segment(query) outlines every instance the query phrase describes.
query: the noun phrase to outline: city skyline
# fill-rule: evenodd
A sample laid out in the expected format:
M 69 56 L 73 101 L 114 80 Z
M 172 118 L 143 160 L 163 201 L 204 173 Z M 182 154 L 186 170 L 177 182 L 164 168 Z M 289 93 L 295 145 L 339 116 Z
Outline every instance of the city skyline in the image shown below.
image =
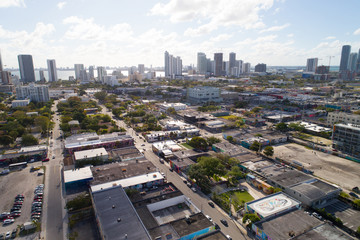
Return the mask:
M 330 65 L 340 66 L 341 46 L 350 44 L 354 53 L 360 48 L 360 25 L 352 20 L 360 3 L 354 0 L 346 4 L 336 1 L 318 1 L 314 2 L 306 1 L 275 1 L 269 0 L 245 1 L 206 1 L 205 5 L 202 0 L 191 1 L 185 0 L 143 1 L 135 7 L 131 1 L 109 1 L 105 4 L 97 1 L 47 1 L 41 0 L 35 3 L 27 0 L 8 0 L 0 3 L 0 14 L 4 20 L 0 25 L 0 47 L 2 54 L 4 68 L 18 68 L 17 55 L 28 54 L 32 55 L 35 68 L 46 68 L 47 59 L 55 59 L 58 67 L 72 67 L 76 63 L 82 63 L 86 66 L 136 66 L 140 63 L 155 67 L 163 67 L 163 53 L 167 51 L 182 58 L 184 66 L 192 64 L 197 65 L 197 52 L 204 52 L 208 57 L 218 52 L 223 52 L 224 61 L 228 61 L 229 52 L 236 53 L 237 58 L 255 65 L 262 62 L 270 66 L 305 66 L 308 58 L 319 58 L 319 65 L 328 65 L 328 56 L 334 56 Z M 347 11 L 342 18 L 335 18 L 336 14 Z

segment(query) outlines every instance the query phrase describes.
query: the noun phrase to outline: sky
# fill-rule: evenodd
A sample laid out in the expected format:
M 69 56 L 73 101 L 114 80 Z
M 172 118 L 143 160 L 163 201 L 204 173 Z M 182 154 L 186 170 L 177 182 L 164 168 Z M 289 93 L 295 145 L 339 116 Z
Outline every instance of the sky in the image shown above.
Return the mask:
M 204 0 L 59 0 L 0 0 L 0 47 L 3 64 L 10 68 L 18 68 L 17 54 L 32 54 L 35 68 L 46 67 L 46 59 L 55 59 L 58 67 L 72 67 L 76 63 L 99 66 L 136 66 L 143 63 L 147 67 L 164 66 L 164 51 L 183 58 L 183 65 L 196 64 L 197 52 L 203 52 L 212 60 L 215 52 L 223 52 L 225 62 L 230 52 L 235 52 L 238 60 L 249 62 L 253 66 L 259 63 L 265 63 L 269 66 L 305 66 L 307 58 L 319 57 L 319 64 L 329 65 L 329 56 L 331 56 L 331 66 L 339 66 L 342 45 L 348 44 L 352 46 L 352 52 L 358 52 L 360 47 L 360 23 L 359 19 L 360 0 L 352 0 Z

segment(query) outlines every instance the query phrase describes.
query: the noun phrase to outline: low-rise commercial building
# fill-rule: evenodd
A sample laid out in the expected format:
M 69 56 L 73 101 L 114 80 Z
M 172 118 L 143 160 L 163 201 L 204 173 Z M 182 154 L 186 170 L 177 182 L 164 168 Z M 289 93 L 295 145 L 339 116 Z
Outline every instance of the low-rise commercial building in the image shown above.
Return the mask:
M 335 124 L 333 128 L 333 133 L 332 137 L 333 143 L 333 148 L 337 150 L 360 159 L 360 125 L 340 124 Z
M 26 100 L 13 100 L 12 103 L 12 108 L 19 107 L 23 107 L 27 106 L 30 102 L 30 100 L 28 99 L 24 99 Z
M 98 159 L 103 161 L 107 161 L 108 159 L 108 154 L 104 147 L 100 148 L 86 150 L 74 152 L 74 159 L 75 161 L 90 160 Z
M 68 190 L 72 189 L 83 188 L 89 185 L 89 182 L 93 180 L 93 175 L 90 166 L 87 166 L 87 167 L 69 170 L 64 171 L 64 177 L 65 189 Z
M 162 103 L 164 104 L 159 104 L 158 106 L 160 111 L 162 112 L 166 112 L 169 108 L 174 108 L 175 111 L 184 110 L 187 108 L 187 105 L 182 103 Z
M 65 149 L 67 153 L 72 154 L 77 151 L 98 148 L 103 147 L 109 150 L 115 148 L 120 148 L 125 147 L 134 146 L 134 139 L 130 136 L 115 132 L 110 134 L 98 135 L 95 133 L 85 133 L 81 134 L 73 135 L 65 139 Z
M 187 91 L 187 100 L 192 103 L 197 103 L 195 104 L 210 102 L 221 102 L 222 100 L 221 96 L 220 95 L 220 90 L 219 88 L 204 86 L 200 87 L 188 88 Z
M 332 126 L 337 123 L 351 124 L 360 125 L 360 115 L 355 114 L 351 114 L 343 112 L 339 112 L 335 111 L 333 112 L 329 112 L 327 118 L 327 125 Z

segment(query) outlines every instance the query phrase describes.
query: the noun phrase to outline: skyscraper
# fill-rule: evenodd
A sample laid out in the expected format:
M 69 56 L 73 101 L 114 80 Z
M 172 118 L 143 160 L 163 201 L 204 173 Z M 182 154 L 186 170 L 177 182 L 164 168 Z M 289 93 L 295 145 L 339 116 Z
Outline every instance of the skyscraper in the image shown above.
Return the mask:
M 250 69 L 251 71 L 251 64 L 249 63 L 244 63 L 243 66 L 243 73 L 247 74 L 251 72 Z
M 84 69 L 84 65 L 82 64 L 76 64 L 74 65 L 75 75 L 75 79 L 77 80 L 81 79 L 81 73 Z
M 48 72 L 49 78 L 49 82 L 53 82 L 58 80 L 57 74 L 56 63 L 54 59 L 49 59 L 47 60 Z
M 105 81 L 105 77 L 107 76 L 107 73 L 105 67 L 97 67 L 98 81 L 102 83 L 106 82 Z
M 89 66 L 89 76 L 90 80 L 93 80 L 94 78 L 94 66 Z
M 33 60 L 31 55 L 18 55 L 18 59 L 20 72 L 21 81 L 25 83 L 34 82 L 35 82 L 35 75 L 34 71 Z
M 182 75 L 182 60 L 179 56 L 175 57 L 172 55 L 170 55 L 166 50 L 164 56 L 165 73 L 165 77 L 171 77 L 171 78 L 175 75 Z
M 360 72 L 360 49 L 359 49 L 357 63 L 356 70 L 359 74 Z
M 223 67 L 223 53 L 215 53 L 214 56 L 214 76 L 222 76 L 223 74 L 222 75 L 223 71 L 222 73 Z
M 145 72 L 145 68 L 144 64 L 138 64 L 138 70 L 139 74 L 144 74 Z
M 342 48 L 340 64 L 339 72 L 348 70 L 350 54 L 351 50 L 351 46 L 349 45 L 344 45 Z
M 170 57 L 168 52 L 166 50 L 164 54 L 164 59 L 165 73 L 165 77 L 169 77 L 170 75 L 170 70 L 169 72 L 170 68 L 169 70 L 170 66 Z
M 256 65 L 255 68 L 255 72 L 266 72 L 266 64 L 262 63 L 260 65 L 260 63 Z
M 207 70 L 207 63 L 206 54 L 201 52 L 198 52 L 197 55 L 197 70 L 199 74 L 206 74 Z
M 309 58 L 308 60 L 307 58 L 306 72 L 314 72 L 315 74 L 316 70 L 316 69 L 318 65 L 318 58 Z
M 352 72 L 356 71 L 356 67 L 358 58 L 358 54 L 356 53 L 352 53 L 350 54 L 349 63 L 349 67 L 348 67 L 351 72 Z
M 233 75 L 232 72 L 233 71 L 232 68 L 234 68 L 236 64 L 236 53 L 232 52 L 229 55 L 229 68 L 227 69 L 228 73 L 228 75 Z
M 44 71 L 43 70 L 39 70 L 39 74 L 40 80 L 41 82 L 45 82 L 46 80 L 44 75 Z

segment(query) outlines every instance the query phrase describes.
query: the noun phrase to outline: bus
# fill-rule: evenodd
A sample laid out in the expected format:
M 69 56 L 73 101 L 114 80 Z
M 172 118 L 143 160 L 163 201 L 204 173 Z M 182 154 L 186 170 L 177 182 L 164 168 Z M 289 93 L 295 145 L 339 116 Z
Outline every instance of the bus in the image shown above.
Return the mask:
M 14 170 L 23 168 L 27 167 L 27 162 L 21 162 L 17 163 L 11 164 L 9 166 L 9 170 Z

